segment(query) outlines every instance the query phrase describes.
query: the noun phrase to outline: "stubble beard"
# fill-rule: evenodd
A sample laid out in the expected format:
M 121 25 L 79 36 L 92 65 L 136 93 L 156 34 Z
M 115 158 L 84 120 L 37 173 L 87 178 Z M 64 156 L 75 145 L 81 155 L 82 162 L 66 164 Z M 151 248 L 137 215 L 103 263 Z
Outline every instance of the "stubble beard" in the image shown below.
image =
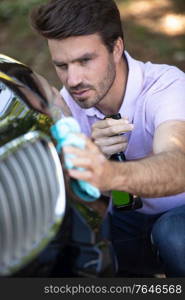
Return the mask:
M 75 102 L 82 108 L 87 109 L 96 106 L 106 97 L 114 83 L 116 76 L 116 68 L 114 63 L 111 59 L 111 61 L 109 61 L 106 74 L 103 80 L 99 83 L 97 87 L 92 86 L 91 90 L 95 91 L 95 96 L 91 99 L 84 99 L 86 98 L 79 99 L 75 99 L 74 97 Z

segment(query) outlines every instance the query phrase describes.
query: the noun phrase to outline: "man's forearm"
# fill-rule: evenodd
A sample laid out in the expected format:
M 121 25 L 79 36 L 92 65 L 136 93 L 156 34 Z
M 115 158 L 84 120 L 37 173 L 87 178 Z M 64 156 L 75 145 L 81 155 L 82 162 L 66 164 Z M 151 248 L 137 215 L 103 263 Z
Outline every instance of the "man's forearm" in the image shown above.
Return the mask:
M 158 197 L 171 195 L 183 192 L 185 191 L 185 153 L 178 151 L 170 151 L 154 155 L 150 157 L 136 161 L 132 161 L 124 163 L 112 163 L 114 174 L 111 184 L 111 189 L 122 190 L 126 191 L 130 193 L 145 197 Z

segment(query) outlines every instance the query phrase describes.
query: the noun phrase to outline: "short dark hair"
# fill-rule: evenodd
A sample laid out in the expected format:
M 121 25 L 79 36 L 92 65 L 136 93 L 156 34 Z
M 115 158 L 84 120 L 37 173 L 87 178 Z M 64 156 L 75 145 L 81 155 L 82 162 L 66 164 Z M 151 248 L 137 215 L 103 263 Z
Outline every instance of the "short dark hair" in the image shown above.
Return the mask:
M 52 0 L 47 3 L 33 9 L 30 15 L 32 27 L 40 34 L 47 39 L 63 39 L 74 36 L 88 35 L 98 33 L 110 52 L 113 52 L 114 43 L 120 36 L 123 40 L 123 33 L 120 15 L 117 5 L 113 0 Z

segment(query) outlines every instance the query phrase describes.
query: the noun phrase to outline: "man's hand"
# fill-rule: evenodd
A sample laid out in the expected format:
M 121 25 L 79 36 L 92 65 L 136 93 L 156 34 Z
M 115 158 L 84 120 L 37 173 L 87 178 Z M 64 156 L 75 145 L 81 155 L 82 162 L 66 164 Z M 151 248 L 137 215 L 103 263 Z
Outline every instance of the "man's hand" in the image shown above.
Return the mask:
M 108 119 L 102 120 L 95 123 L 92 127 L 92 138 L 95 143 L 107 157 L 115 153 L 117 153 L 125 150 L 127 146 L 128 142 L 126 137 L 122 134 L 128 132 L 133 129 L 133 124 L 129 123 L 127 118 L 124 118 L 117 120 L 109 118 Z
M 185 192 L 185 143 L 184 139 L 185 133 L 185 121 L 167 121 L 158 126 L 154 136 L 153 155 L 137 160 L 125 162 L 126 163 L 108 161 L 96 145 L 90 140 L 85 138 L 87 143 L 85 149 L 77 149 L 73 147 L 67 147 L 63 150 L 76 156 L 74 159 L 72 159 L 74 166 L 85 168 L 85 170 L 81 171 L 73 169 L 69 171 L 69 175 L 74 178 L 84 180 L 94 185 L 102 191 L 116 190 L 125 191 L 137 196 L 148 198 L 154 198 L 174 195 Z
M 100 189 L 102 191 L 106 191 L 110 190 L 111 186 L 113 172 L 112 167 L 112 162 L 108 161 L 98 148 L 90 139 L 85 137 L 84 135 L 80 134 L 80 138 L 84 138 L 86 143 L 85 149 L 81 149 L 70 146 L 65 146 L 63 149 L 65 154 L 72 154 L 76 157 L 70 159 L 75 167 L 85 168 L 81 171 L 76 169 L 72 169 L 68 170 L 69 175 L 74 178 L 79 180 L 83 180 L 88 182 Z

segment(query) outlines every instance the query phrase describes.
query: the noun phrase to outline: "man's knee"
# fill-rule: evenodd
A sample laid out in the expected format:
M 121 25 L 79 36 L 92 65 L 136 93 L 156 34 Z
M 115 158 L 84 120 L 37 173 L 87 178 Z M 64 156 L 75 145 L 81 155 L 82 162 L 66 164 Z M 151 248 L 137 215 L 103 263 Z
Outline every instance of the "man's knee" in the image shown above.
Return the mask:
M 181 215 L 171 215 L 167 213 L 163 215 L 155 222 L 155 223 L 152 230 L 152 240 L 154 244 L 155 245 L 160 248 L 162 247 L 165 248 L 170 251 L 180 250 L 182 247 L 185 251 L 185 216 Z
M 166 213 L 159 218 L 155 223 L 153 227 L 151 236 L 152 242 L 156 248 L 160 258 L 165 266 L 165 269 L 169 271 L 169 274 L 176 276 L 185 276 L 185 216 L 182 214 L 176 214 Z

